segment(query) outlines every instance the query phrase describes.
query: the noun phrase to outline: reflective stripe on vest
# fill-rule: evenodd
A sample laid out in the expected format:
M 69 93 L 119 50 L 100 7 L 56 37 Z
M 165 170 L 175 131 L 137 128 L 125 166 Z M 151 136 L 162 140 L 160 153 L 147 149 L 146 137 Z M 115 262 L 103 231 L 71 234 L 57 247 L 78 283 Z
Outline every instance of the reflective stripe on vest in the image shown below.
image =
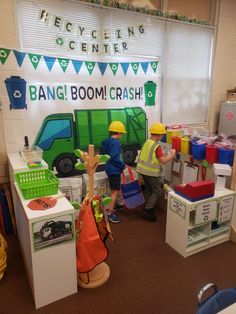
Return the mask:
M 160 145 L 152 139 L 148 139 L 150 140 L 147 140 L 142 149 L 140 153 L 139 158 L 137 164 L 136 171 L 140 173 L 145 175 L 157 177 L 161 175 L 161 170 L 162 168 L 159 160 L 156 156 L 156 148 Z

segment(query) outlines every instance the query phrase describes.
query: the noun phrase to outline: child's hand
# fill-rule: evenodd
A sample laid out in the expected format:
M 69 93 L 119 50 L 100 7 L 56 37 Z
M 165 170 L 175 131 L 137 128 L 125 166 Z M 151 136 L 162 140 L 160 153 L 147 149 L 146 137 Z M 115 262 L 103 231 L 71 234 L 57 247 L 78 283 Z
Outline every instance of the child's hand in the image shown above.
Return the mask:
M 170 149 L 170 153 L 172 157 L 173 156 L 176 154 L 176 149 Z

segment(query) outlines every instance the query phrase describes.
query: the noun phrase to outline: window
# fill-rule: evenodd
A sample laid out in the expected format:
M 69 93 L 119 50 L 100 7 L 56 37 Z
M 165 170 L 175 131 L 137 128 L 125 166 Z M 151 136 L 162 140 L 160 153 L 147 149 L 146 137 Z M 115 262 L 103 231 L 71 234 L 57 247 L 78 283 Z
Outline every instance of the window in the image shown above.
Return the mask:
M 70 138 L 71 136 L 71 124 L 69 119 L 64 119 L 66 120 L 53 120 L 47 121 L 43 129 L 37 144 L 41 149 L 46 150 L 50 149 L 51 145 L 52 145 L 54 140 L 57 139 L 66 138 Z
M 162 121 L 167 124 L 176 123 L 183 123 L 194 124 L 207 122 L 207 116 L 208 100 L 210 85 L 210 73 L 211 53 L 213 33 L 213 29 L 179 23 L 168 22 L 166 26 L 166 41 L 163 59 L 163 77 L 162 100 Z

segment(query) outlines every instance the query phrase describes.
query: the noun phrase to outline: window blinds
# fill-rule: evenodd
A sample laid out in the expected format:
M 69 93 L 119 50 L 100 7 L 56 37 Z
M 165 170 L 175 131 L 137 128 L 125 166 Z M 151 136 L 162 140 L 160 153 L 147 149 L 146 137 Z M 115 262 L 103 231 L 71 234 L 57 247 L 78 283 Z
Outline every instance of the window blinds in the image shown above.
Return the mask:
M 163 77 L 162 100 L 162 121 L 167 124 L 176 123 L 186 123 L 190 124 L 203 123 L 207 121 L 207 108 L 210 84 L 210 71 L 213 30 L 209 28 L 204 28 L 186 24 L 174 23 L 169 21 L 166 23 L 165 44 L 163 59 Z
M 180 123 L 194 124 L 207 122 L 208 101 L 210 86 L 210 72 L 212 48 L 213 29 L 190 24 L 158 19 L 144 15 L 122 10 L 114 10 L 89 6 L 80 2 L 60 0 L 16 0 L 22 51 L 30 51 L 41 52 L 57 56 L 80 58 L 86 60 L 86 58 L 97 60 L 120 62 L 140 61 L 139 58 L 150 59 L 159 57 L 162 80 L 161 93 L 156 96 L 161 98 L 161 108 L 156 108 L 158 117 L 161 110 L 161 119 L 165 124 Z M 85 36 L 83 40 L 91 41 L 91 29 L 106 29 L 113 30 L 121 29 L 123 33 L 131 26 L 145 25 L 145 36 L 136 35 L 128 40 L 128 51 L 122 54 L 115 54 L 99 55 L 88 53 L 83 55 L 77 50 L 72 51 L 65 47 L 60 47 L 55 44 L 55 28 L 43 22 L 38 30 L 40 9 L 45 9 L 55 15 L 75 24 L 85 26 L 90 37 Z M 62 29 L 57 32 L 62 35 L 65 43 L 72 38 L 79 38 L 71 33 L 66 33 Z

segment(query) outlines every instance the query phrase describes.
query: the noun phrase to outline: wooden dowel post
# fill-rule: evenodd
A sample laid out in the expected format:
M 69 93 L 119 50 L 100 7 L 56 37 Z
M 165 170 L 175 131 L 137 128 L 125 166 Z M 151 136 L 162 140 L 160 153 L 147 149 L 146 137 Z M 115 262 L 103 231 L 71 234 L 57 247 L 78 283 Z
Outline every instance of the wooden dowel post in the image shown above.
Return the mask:
M 89 145 L 88 154 L 89 155 L 88 166 L 89 184 L 89 198 L 91 199 L 93 197 L 94 191 L 94 176 L 95 172 L 94 155 L 94 145 Z

